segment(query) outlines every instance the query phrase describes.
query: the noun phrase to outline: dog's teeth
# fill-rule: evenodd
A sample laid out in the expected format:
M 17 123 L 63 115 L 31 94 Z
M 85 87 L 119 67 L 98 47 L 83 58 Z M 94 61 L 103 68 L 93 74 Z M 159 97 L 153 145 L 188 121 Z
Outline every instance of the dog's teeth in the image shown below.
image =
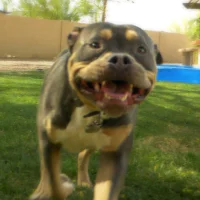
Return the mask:
M 95 91 L 99 92 L 100 90 L 100 88 L 98 83 L 95 83 L 94 85 Z
M 125 101 L 127 99 L 128 93 L 127 93 L 122 97 L 120 99 L 121 101 Z
M 133 84 L 130 84 L 130 92 L 132 92 L 133 86 Z
M 103 87 L 106 83 L 106 81 L 103 81 L 102 84 Z
M 128 93 L 127 93 L 124 95 L 120 97 L 115 97 L 117 96 L 113 97 L 109 95 L 110 94 L 105 93 L 105 98 L 110 100 L 111 99 L 117 99 L 115 100 L 125 101 L 127 98 L 128 97 Z
M 105 96 L 107 99 L 111 99 L 111 97 L 106 93 L 105 92 Z

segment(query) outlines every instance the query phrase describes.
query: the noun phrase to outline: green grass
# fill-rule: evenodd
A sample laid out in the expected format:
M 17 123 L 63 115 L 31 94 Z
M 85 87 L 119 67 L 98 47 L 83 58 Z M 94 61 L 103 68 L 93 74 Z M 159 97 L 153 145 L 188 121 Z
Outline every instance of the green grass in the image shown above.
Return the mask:
M 159 82 L 155 88 L 152 94 L 140 107 L 138 120 L 136 128 L 134 147 L 130 159 L 128 173 L 126 179 L 126 184 L 120 196 L 120 200 L 195 200 L 200 199 L 200 94 L 200 89 L 199 85 L 171 83 L 165 83 Z M 1 73 L 0 76 L 0 200 L 25 200 L 36 186 L 39 180 L 39 162 L 35 119 L 39 93 L 43 77 L 43 72 L 28 72 L 24 73 Z M 63 172 L 67 173 L 73 180 L 76 180 L 76 156 L 72 154 L 63 153 Z M 78 188 L 68 200 L 87 200 L 92 199 L 92 191 L 84 188 Z M 97 166 L 98 156 L 98 152 L 92 156 L 90 172 L 93 181 L 94 180 Z

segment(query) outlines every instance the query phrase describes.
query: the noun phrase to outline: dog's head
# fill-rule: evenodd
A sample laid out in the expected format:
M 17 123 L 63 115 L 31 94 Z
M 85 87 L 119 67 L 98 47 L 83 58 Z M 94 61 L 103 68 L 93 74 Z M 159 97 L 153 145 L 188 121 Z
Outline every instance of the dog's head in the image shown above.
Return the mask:
M 116 117 L 128 112 L 133 106 L 140 103 L 145 99 L 152 89 L 155 83 L 157 70 L 156 63 L 154 45 L 152 41 L 144 31 L 136 26 L 128 25 L 116 25 L 108 23 L 96 23 L 83 28 L 75 28 L 68 37 L 68 43 L 71 54 L 67 64 L 70 84 L 82 102 L 96 109 L 105 112 L 108 116 Z

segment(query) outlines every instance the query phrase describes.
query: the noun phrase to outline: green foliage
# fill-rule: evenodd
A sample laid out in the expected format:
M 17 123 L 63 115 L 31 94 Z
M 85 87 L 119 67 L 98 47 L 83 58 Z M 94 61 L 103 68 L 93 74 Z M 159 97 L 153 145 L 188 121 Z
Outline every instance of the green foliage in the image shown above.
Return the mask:
M 16 14 L 29 17 L 36 17 L 46 19 L 59 20 L 80 21 L 80 19 L 82 19 L 86 18 L 89 23 L 98 22 L 104 20 L 105 22 L 107 7 L 108 0 L 19 0 L 19 5 L 17 9 L 13 12 Z M 131 0 L 122 0 L 124 1 L 119 1 L 120 3 L 127 2 L 133 3 L 133 1 Z
M 92 16 L 92 12 L 90 12 L 94 9 L 94 5 L 93 5 L 90 0 L 81 0 L 77 1 L 65 0 L 20 0 L 19 5 L 17 10 L 22 16 L 35 17 L 46 19 L 59 20 L 80 21 L 81 17 L 88 16 Z
M 183 19 L 181 23 L 173 22 L 168 28 L 170 32 L 177 33 L 186 34 L 188 30 L 188 19 Z
M 198 14 L 196 18 L 190 20 L 186 19 L 183 19 L 183 20 L 180 24 L 175 22 L 173 23 L 169 26 L 169 30 L 172 32 L 185 34 L 189 36 L 188 37 L 192 40 L 200 39 L 200 13 Z
M 200 39 L 200 13 L 197 17 L 189 21 L 188 26 L 188 28 L 187 33 L 189 37 L 193 40 Z
M 88 20 L 90 23 L 97 22 L 101 21 L 101 17 L 103 12 L 103 0 L 80 0 L 78 4 L 80 9 L 82 9 L 82 13 L 85 13 L 83 14 L 88 15 Z
M 1 0 L 3 6 L 3 10 L 6 11 L 8 11 L 8 9 L 12 3 L 12 0 Z

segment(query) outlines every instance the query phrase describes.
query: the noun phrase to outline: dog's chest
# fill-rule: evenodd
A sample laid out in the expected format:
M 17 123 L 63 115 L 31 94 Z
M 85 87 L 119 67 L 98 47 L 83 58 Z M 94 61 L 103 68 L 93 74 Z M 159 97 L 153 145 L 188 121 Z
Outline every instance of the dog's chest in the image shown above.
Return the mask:
M 56 135 L 56 142 L 61 143 L 64 148 L 71 152 L 78 152 L 84 149 L 93 149 L 97 150 L 101 149 L 107 151 L 112 151 L 117 149 L 118 147 L 124 140 L 127 137 L 131 130 L 132 126 L 122 126 L 115 128 L 103 128 L 96 132 L 92 133 L 86 133 L 85 128 L 91 119 L 82 117 L 87 114 L 88 114 L 88 108 L 86 106 L 82 107 L 76 108 L 72 115 L 71 119 L 66 129 L 61 130 L 61 129 L 56 130 L 55 137 Z

